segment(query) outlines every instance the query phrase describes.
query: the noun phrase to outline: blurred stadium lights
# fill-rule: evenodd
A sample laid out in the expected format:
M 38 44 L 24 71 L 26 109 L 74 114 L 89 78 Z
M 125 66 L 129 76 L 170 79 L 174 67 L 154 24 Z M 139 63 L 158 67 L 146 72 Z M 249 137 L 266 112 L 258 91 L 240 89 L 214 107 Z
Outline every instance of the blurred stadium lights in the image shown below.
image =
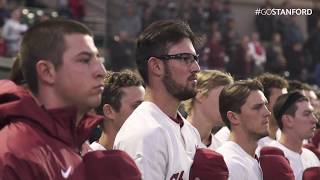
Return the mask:
M 51 11 L 51 16 L 54 18 L 58 17 L 58 15 L 59 17 L 58 12 L 54 11 L 52 13 Z
M 28 19 L 33 19 L 35 17 L 34 13 L 30 13 L 27 15 Z
M 25 15 L 27 15 L 29 12 L 29 10 L 25 8 L 22 10 L 22 14 Z
M 44 14 L 43 10 L 37 10 L 36 13 L 39 17 L 40 16 L 44 15 Z

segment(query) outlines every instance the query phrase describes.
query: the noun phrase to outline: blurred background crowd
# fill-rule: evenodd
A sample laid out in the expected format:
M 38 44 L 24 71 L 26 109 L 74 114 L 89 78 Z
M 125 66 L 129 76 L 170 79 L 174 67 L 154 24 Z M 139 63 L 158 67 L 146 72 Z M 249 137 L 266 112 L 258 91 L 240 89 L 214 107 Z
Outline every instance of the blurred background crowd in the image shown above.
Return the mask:
M 229 72 L 237 79 L 255 76 L 265 72 L 269 72 L 282 75 L 289 79 L 299 80 L 315 86 L 320 86 L 320 0 L 284 0 L 280 1 L 264 0 L 255 1 L 251 0 L 89 0 L 0 0 L 0 56 L 8 58 L 14 57 L 19 49 L 19 43 L 23 34 L 30 25 L 50 18 L 63 17 L 76 19 L 85 23 L 92 29 L 96 36 L 95 40 L 106 60 L 106 67 L 111 70 L 118 71 L 124 69 L 134 69 L 136 65 L 134 61 L 134 43 L 138 35 L 147 25 L 156 20 L 165 19 L 182 19 L 189 23 L 192 29 L 202 37 L 203 42 L 198 50 L 200 57 L 200 65 L 202 69 L 216 69 Z M 313 8 L 313 13 L 309 16 L 255 16 L 254 9 L 259 7 L 268 8 Z

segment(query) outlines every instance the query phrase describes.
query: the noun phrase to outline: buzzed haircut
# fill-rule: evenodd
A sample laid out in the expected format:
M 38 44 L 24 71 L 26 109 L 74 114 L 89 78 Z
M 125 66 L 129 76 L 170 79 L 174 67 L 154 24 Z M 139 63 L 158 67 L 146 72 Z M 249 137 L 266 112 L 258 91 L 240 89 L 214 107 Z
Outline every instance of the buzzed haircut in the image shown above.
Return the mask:
M 206 96 L 207 96 L 209 92 L 213 89 L 217 87 L 222 86 L 228 85 L 234 82 L 233 77 L 228 73 L 216 70 L 203 70 L 198 73 L 197 74 L 197 85 L 196 87 L 197 93 L 202 93 Z M 195 97 L 192 98 L 188 100 L 183 103 L 184 105 L 185 111 L 188 113 L 190 113 L 193 107 L 194 101 L 195 101 Z
M 156 57 L 167 54 L 169 49 L 172 44 L 178 43 L 185 38 L 189 38 L 194 46 L 196 47 L 200 45 L 200 39 L 192 31 L 189 25 L 184 22 L 180 20 L 160 20 L 162 21 L 157 21 L 148 26 L 141 34 L 137 39 L 136 50 L 136 62 L 140 73 L 146 85 L 148 85 L 148 61 L 150 57 Z
M 234 82 L 234 83 L 224 87 L 220 94 L 219 99 L 219 108 L 221 116 L 224 122 L 231 131 L 231 124 L 227 116 L 227 112 L 230 111 L 238 113 L 241 113 L 241 108 L 245 103 L 248 97 L 252 91 L 259 90 L 263 92 L 263 87 L 262 85 L 258 80 L 254 79 L 249 79 L 245 80 L 241 80 Z
M 290 87 L 289 86 L 288 81 L 284 78 L 278 75 L 269 73 L 265 73 L 255 78 L 263 85 L 264 90 L 264 94 L 268 101 L 271 99 L 269 99 L 271 95 L 271 90 L 272 88 L 276 88 L 281 89 Z
M 59 68 L 62 64 L 62 58 L 63 54 L 67 48 L 65 42 L 65 35 L 76 34 L 81 34 L 93 36 L 89 29 L 84 25 L 79 22 L 71 20 L 54 19 L 50 19 L 39 23 L 28 29 L 23 38 L 20 49 L 19 57 L 20 57 L 22 73 L 30 89 L 34 94 L 38 94 L 38 81 L 36 69 L 36 63 L 40 60 L 46 60 L 52 62 L 55 68 Z
M 20 59 L 19 56 L 17 56 L 14 58 L 14 62 L 13 64 L 10 72 L 9 79 L 14 82 L 14 83 L 18 85 L 22 85 L 25 84 L 25 80 L 23 76 L 20 63 Z
M 96 108 L 96 112 L 101 115 L 103 115 L 103 107 L 106 103 L 107 104 L 111 105 L 114 110 L 118 112 L 120 110 L 121 106 L 121 99 L 124 93 L 121 88 L 135 86 L 143 86 L 143 82 L 141 78 L 136 74 L 132 71 L 128 70 L 122 70 L 124 71 L 117 72 L 113 72 L 109 71 L 106 76 L 104 80 L 104 89 L 102 95 L 102 99 L 100 105 Z
M 304 101 L 309 101 L 309 99 L 305 96 L 300 93 L 301 92 L 296 91 L 292 91 L 287 94 L 284 94 L 280 96 L 279 97 L 275 103 L 275 104 L 273 108 L 274 116 L 278 125 L 281 131 L 283 128 L 282 116 L 285 115 L 289 115 L 293 117 L 295 117 L 295 112 L 297 111 L 297 107 L 296 103 Z

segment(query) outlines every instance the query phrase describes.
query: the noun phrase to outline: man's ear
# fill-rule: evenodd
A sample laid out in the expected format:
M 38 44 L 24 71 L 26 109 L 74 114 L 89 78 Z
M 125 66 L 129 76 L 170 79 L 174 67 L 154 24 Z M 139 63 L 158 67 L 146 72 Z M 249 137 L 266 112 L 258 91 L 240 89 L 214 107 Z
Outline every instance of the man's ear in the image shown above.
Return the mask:
M 230 124 L 235 125 L 236 125 L 240 124 L 240 120 L 237 113 L 230 111 L 229 112 L 228 110 L 227 115 L 228 120 L 229 118 Z
M 158 77 L 159 77 L 164 73 L 164 69 L 163 65 L 164 66 L 162 62 L 160 62 L 162 61 L 154 57 L 150 57 L 148 61 L 148 66 L 149 72 Z
M 115 119 L 115 113 L 116 113 L 113 107 L 109 104 L 104 104 L 103 107 L 103 113 L 105 117 L 109 120 L 111 120 Z
M 282 119 L 283 127 L 290 128 L 292 128 L 294 125 L 294 118 L 291 116 L 287 114 L 286 114 L 282 116 Z
M 53 84 L 55 80 L 56 69 L 52 63 L 52 62 L 44 60 L 39 60 L 36 64 L 36 69 L 39 81 L 45 82 L 45 83 L 49 84 Z
M 205 91 L 199 90 L 196 95 L 195 98 L 196 101 L 200 103 L 202 103 L 202 102 L 206 97 L 207 99 L 207 97 L 204 92 Z

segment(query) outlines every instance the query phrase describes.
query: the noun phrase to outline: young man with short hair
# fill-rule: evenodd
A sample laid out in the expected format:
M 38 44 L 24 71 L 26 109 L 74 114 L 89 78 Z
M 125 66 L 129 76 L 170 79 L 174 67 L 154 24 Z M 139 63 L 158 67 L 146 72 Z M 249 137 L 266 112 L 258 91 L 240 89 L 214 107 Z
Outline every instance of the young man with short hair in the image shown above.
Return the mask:
M 137 107 L 125 122 L 118 133 L 115 140 L 114 148 L 126 151 L 136 162 L 145 180 L 154 180 L 189 179 L 189 172 L 196 151 L 196 147 L 200 142 L 200 137 L 196 129 L 178 113 L 178 109 L 180 102 L 196 96 L 197 73 L 199 72 L 198 56 L 194 47 L 197 43 L 197 39 L 188 25 L 182 21 L 174 20 L 156 21 L 146 28 L 139 37 L 137 41 L 136 58 L 138 69 L 146 85 L 146 95 L 143 103 Z
M 108 72 L 106 77 L 104 80 L 104 90 L 102 94 L 102 100 L 100 106 L 96 110 L 98 114 L 103 115 L 105 119 L 100 124 L 100 128 L 102 132 L 100 137 L 97 142 L 93 142 L 90 146 L 93 150 L 101 150 L 112 149 L 113 147 L 114 140 L 118 131 L 119 131 L 122 125 L 132 112 L 137 107 L 142 103 L 145 91 L 143 85 L 143 81 L 135 74 L 132 71 L 126 70 L 125 71 L 115 72 Z
M 225 73 L 217 70 L 205 70 L 199 72 L 197 76 L 198 78 L 197 88 L 197 92 L 196 96 L 189 100 L 184 103 L 185 108 L 188 113 L 188 116 L 187 120 L 195 127 L 196 127 L 200 134 L 203 148 L 204 146 L 212 150 L 216 150 L 223 143 L 212 134 L 212 128 L 221 128 L 224 124 L 219 111 L 219 95 L 224 86 L 231 84 L 234 81 L 230 74 Z
M 278 127 L 276 120 L 274 119 L 273 112 L 273 107 L 278 97 L 283 94 L 287 93 L 288 84 L 287 80 L 280 76 L 275 74 L 265 73 L 255 78 L 263 85 L 264 93 L 264 94 L 268 101 L 267 108 L 268 106 L 269 111 L 271 111 L 271 115 L 268 129 L 269 135 L 259 140 L 258 145 L 259 143 L 259 148 L 267 145 L 274 140 L 276 140 L 280 138 L 281 132 Z
M 29 91 L 16 85 L 10 81 L 0 81 L 0 117 L 1 121 L 0 142 L 0 179 L 13 180 L 17 179 L 32 180 L 52 180 L 69 179 L 80 180 L 85 178 L 85 172 L 81 157 L 82 153 L 82 146 L 90 133 L 91 129 L 101 121 L 102 117 L 89 114 L 88 112 L 100 104 L 103 87 L 103 79 L 106 72 L 93 39 L 91 32 L 83 24 L 70 20 L 49 20 L 32 26 L 25 34 L 21 46 L 19 55 L 21 68 Z
M 292 91 L 287 94 L 281 95 L 277 100 L 273 108 L 274 116 L 282 133 L 280 139 L 271 143 L 270 146 L 274 146 L 280 148 L 284 153 L 286 157 L 289 161 L 294 174 L 296 180 L 302 180 L 304 170 L 310 167 L 316 166 L 320 166 L 319 160 L 315 154 L 309 150 L 302 147 L 304 139 L 308 139 L 313 136 L 316 128 L 316 124 L 317 120 L 314 115 L 314 109 L 311 104 L 309 99 L 297 91 Z
M 225 87 L 221 92 L 219 98 L 219 107 L 222 119 L 230 130 L 231 131 L 229 141 L 226 142 L 216 150 L 223 155 L 229 170 L 229 180 L 262 180 L 262 174 L 258 162 L 255 158 L 255 150 L 258 144 L 257 143 L 259 139 L 268 135 L 267 129 L 270 116 L 270 112 L 267 108 L 267 99 L 264 97 L 262 84 L 256 80 L 242 80 Z

